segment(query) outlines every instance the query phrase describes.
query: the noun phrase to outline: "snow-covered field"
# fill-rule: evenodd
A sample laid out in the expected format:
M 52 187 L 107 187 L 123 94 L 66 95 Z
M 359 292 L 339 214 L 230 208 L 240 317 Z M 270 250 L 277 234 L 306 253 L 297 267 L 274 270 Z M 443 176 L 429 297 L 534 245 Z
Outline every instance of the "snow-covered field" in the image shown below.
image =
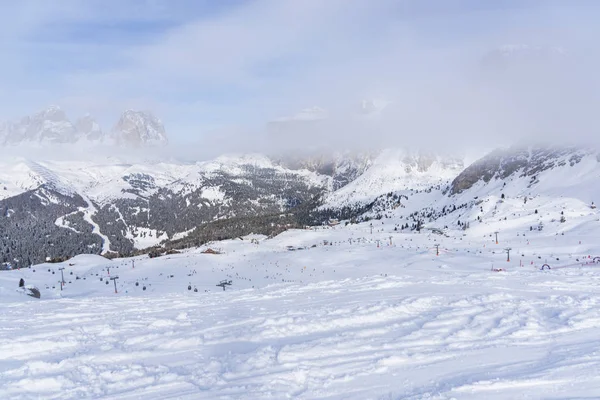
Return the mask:
M 541 232 L 520 232 L 506 228 L 497 245 L 491 236 L 455 231 L 446 236 L 394 232 L 394 224 L 375 222 L 373 234 L 368 224 L 304 231 L 290 231 L 270 240 L 260 237 L 216 243 L 211 247 L 223 254 L 201 254 L 204 248 L 154 259 L 142 258 L 110 261 L 97 256 L 79 256 L 62 264 L 40 264 L 29 270 L 0 272 L 0 286 L 4 312 L 0 314 L 0 399 L 61 399 L 94 398 L 129 399 L 424 399 L 600 398 L 600 267 L 592 257 L 600 255 L 593 215 L 586 221 L 572 227 L 564 236 L 550 226 Z M 42 300 L 33 299 L 15 290 L 19 279 L 41 288 Z M 66 287 L 60 292 L 60 267 L 64 267 Z M 232 280 L 226 291 L 215 285 L 222 280 Z M 511 261 L 507 263 L 504 247 L 512 247 Z M 116 294 L 110 277 L 119 276 Z M 545 262 L 554 269 L 539 271 Z M 440 244 L 440 256 L 436 256 L 435 244 Z

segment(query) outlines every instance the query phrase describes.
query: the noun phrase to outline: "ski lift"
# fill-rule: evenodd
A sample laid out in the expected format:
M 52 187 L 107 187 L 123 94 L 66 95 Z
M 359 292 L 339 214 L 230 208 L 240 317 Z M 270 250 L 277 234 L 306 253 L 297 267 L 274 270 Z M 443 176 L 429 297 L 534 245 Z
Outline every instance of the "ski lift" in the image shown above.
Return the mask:
M 223 280 L 218 284 L 215 286 L 222 287 L 223 289 L 223 291 L 225 291 L 225 287 L 228 286 L 232 285 L 232 281 L 230 280 Z

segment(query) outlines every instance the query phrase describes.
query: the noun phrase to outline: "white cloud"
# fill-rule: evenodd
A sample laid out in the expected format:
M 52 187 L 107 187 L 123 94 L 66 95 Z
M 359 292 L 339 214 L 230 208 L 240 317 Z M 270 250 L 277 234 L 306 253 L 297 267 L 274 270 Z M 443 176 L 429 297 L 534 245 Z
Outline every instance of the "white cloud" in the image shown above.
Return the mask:
M 48 103 L 59 103 L 72 114 L 89 111 L 108 121 L 124 108 L 153 109 L 161 116 L 174 140 L 188 141 L 211 137 L 214 143 L 224 131 L 254 135 L 267 121 L 314 106 L 325 108 L 331 116 L 326 129 L 330 138 L 360 144 L 370 140 L 368 129 L 375 129 L 384 142 L 413 143 L 450 142 L 509 141 L 530 135 L 557 138 L 574 129 L 582 140 L 597 127 L 592 106 L 597 99 L 598 82 L 592 72 L 598 64 L 594 41 L 597 31 L 591 10 L 598 8 L 592 3 L 529 2 L 527 7 L 478 4 L 474 9 L 473 2 L 411 1 L 276 0 L 250 1 L 233 7 L 210 11 L 211 2 L 201 3 L 207 13 L 194 14 L 195 1 L 160 1 L 136 2 L 67 0 L 53 3 L 42 1 L 7 2 L 0 20 L 2 39 L 0 49 L 9 61 L 0 66 L 0 87 L 9 88 L 0 94 L 1 117 L 27 113 Z M 542 46 L 561 45 L 569 51 L 565 63 L 534 58 L 526 67 L 520 61 L 512 71 L 487 71 L 481 61 L 485 54 L 505 43 L 529 43 Z M 122 41 L 109 38 L 84 39 L 70 36 L 69 26 L 105 26 L 166 22 L 140 38 L 127 37 L 136 34 L 136 29 L 122 31 Z M 378 127 L 356 126 L 349 116 L 364 98 L 382 98 L 392 102 Z M 233 143 L 248 145 L 248 140 L 229 140 Z M 39 35 L 61 33 L 48 39 Z

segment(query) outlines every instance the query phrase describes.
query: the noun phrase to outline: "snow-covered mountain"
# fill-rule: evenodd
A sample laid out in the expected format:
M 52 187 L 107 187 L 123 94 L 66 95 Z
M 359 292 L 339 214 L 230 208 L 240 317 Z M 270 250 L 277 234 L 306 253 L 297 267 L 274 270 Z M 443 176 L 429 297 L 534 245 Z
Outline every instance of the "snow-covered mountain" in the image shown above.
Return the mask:
M 275 234 L 289 228 L 324 223 L 331 219 L 354 221 L 387 218 L 403 221 L 403 229 L 438 228 L 468 223 L 472 229 L 497 214 L 499 208 L 506 214 L 514 206 L 527 215 L 519 224 L 532 224 L 533 207 L 543 209 L 543 204 L 561 204 L 581 212 L 600 196 L 597 183 L 600 176 L 600 159 L 595 152 L 576 148 L 517 147 L 496 151 L 469 165 L 464 158 L 402 149 L 390 149 L 374 152 L 309 155 L 297 157 L 229 156 L 206 162 L 188 163 L 158 161 L 133 163 L 116 158 L 80 161 L 39 161 L 6 158 L 0 161 L 0 225 L 0 236 L 20 238 L 18 247 L 6 242 L 0 252 L 10 259 L 31 260 L 80 252 L 99 253 L 108 250 L 126 255 L 166 240 L 180 247 L 195 246 L 211 240 L 234 237 L 251 233 Z M 550 208 L 551 219 L 556 219 L 556 208 Z
M 389 218 L 402 221 L 401 226 L 410 230 L 426 228 L 443 230 L 455 226 L 484 234 L 490 234 L 490 224 L 494 223 L 504 229 L 527 231 L 538 227 L 552 225 L 554 232 L 583 223 L 589 223 L 589 215 L 595 208 L 594 203 L 600 196 L 598 182 L 600 178 L 600 155 L 591 149 L 540 147 L 514 147 L 509 149 L 495 151 L 468 166 L 447 184 L 433 185 L 427 188 L 391 191 L 369 203 L 365 201 L 353 204 L 349 203 L 354 210 L 359 210 L 365 218 Z M 340 191 L 348 190 L 352 184 Z
M 403 149 L 388 149 L 379 153 L 369 161 L 369 167 L 345 186 L 341 187 L 329 194 L 325 201 L 325 207 L 335 208 L 360 203 L 368 203 L 389 192 L 426 189 L 433 186 L 442 187 L 446 185 L 464 169 L 464 161 L 459 157 L 445 156 L 419 151 L 410 151 Z
M 594 153 L 590 150 L 575 148 L 563 148 L 541 147 L 530 148 L 522 147 L 513 147 L 513 148 L 495 151 L 475 162 L 454 179 L 451 186 L 451 195 L 457 194 L 469 189 L 478 183 L 488 183 L 493 180 L 505 182 L 506 180 L 520 178 L 531 179 L 526 186 L 530 188 L 540 181 L 538 175 L 545 171 L 567 166 L 573 167 L 585 157 Z
M 323 153 L 305 154 L 298 153 L 288 154 L 282 157 L 275 157 L 276 163 L 292 170 L 306 169 L 306 170 L 330 177 L 331 179 L 329 190 L 333 191 L 337 190 L 353 181 L 366 171 L 370 167 L 377 156 L 377 152 L 350 152 L 349 151 L 332 154 Z
M 244 221 L 238 228 L 227 227 L 207 232 L 223 237 L 255 227 L 272 232 L 283 229 L 290 223 L 301 226 L 300 216 L 284 215 L 291 209 L 311 202 L 329 187 L 331 178 L 305 169 L 291 170 L 283 167 L 262 156 L 245 156 L 241 157 L 221 157 L 212 161 L 195 163 L 151 162 L 132 164 L 116 159 L 100 161 L 38 161 L 4 158 L 0 163 L 0 217 L 0 236 L 19 238 L 19 246 L 14 248 L 10 242 L 1 242 L 7 259 L 37 260 L 63 253 L 82 252 L 98 253 L 104 248 L 124 255 L 154 245 L 164 240 L 182 238 L 199 225 L 222 220 Z M 276 215 L 276 223 L 259 217 L 267 215 Z M 57 239 L 48 241 L 48 236 Z
M 51 106 L 31 116 L 23 117 L 20 121 L 0 123 L 0 145 L 56 145 L 78 143 L 98 144 L 98 143 L 140 147 L 167 144 L 167 138 L 165 129 L 161 121 L 150 113 L 131 110 L 125 111 L 109 135 L 103 131 L 98 123 L 92 116 L 88 114 L 78 119 L 73 123 L 59 106 Z
M 78 133 L 76 128 L 67 117 L 64 111 L 56 106 L 51 106 L 46 109 L 39 112 L 31 116 L 24 117 L 19 122 L 8 122 L 0 126 L 0 140 L 6 144 L 17 144 L 25 142 L 31 142 L 38 143 L 42 142 L 53 143 L 69 143 L 77 140 Z
M 153 115 L 146 112 L 130 110 L 126 110 L 121 116 L 119 120 L 113 129 L 112 134 L 112 138 L 119 144 L 124 144 L 138 147 L 148 145 L 163 145 L 168 143 L 167 137 L 163 123 Z

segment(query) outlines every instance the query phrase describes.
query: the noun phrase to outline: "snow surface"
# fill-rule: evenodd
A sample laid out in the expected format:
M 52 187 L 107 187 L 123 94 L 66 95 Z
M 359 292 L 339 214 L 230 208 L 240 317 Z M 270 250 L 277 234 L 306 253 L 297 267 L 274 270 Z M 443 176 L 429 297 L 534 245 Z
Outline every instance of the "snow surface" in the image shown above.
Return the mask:
M 168 235 L 165 233 L 159 234 L 157 230 L 148 228 L 140 227 L 134 227 L 135 235 L 130 231 L 127 232 L 126 237 L 132 240 L 135 248 L 139 249 L 143 249 L 151 247 L 163 241 L 168 239 Z M 185 237 L 185 233 L 184 235 L 180 235 L 180 237 Z
M 290 231 L 271 239 L 255 235 L 163 257 L 108 260 L 98 256 L 78 256 L 62 264 L 42 264 L 31 269 L 0 272 L 0 298 L 5 306 L 0 318 L 0 399 L 70 399 L 89 398 L 132 399 L 286 399 L 515 399 L 600 398 L 600 266 L 592 257 L 600 255 L 598 216 L 594 210 L 587 214 L 570 216 L 566 224 L 547 224 L 543 231 L 530 232 L 526 221 L 486 223 L 465 232 L 449 230 L 445 235 L 394 232 L 396 220 L 375 221 L 373 232 L 368 224 Z M 41 289 L 41 301 L 16 291 L 19 278 Z M 65 267 L 66 286 L 61 292 L 59 267 Z M 215 285 L 222 280 L 233 281 L 226 291 Z M 504 247 L 512 247 L 511 261 L 507 263 Z M 499 245 L 489 235 L 500 229 Z M 118 278 L 118 294 L 108 277 Z M 201 254 L 209 247 L 223 254 Z M 554 269 L 539 271 L 545 262 Z M 440 255 L 436 257 L 435 244 L 440 244 Z
M 92 226 L 92 233 L 98 235 L 102 240 L 102 254 L 106 253 L 110 251 L 110 239 L 106 235 L 102 233 L 99 225 L 94 221 L 93 222 L 92 216 L 97 213 L 97 209 L 89 199 L 87 196 L 82 196 L 88 207 L 84 209 L 79 209 L 84 213 L 83 218 L 86 222 Z
M 464 169 L 464 165 L 461 161 L 449 162 L 440 157 L 434 156 L 430 165 L 420 169 L 418 163 L 419 155 L 402 149 L 386 149 L 377 156 L 367 170 L 356 179 L 340 189 L 329 194 L 325 200 L 325 207 L 337 207 L 351 205 L 358 203 L 368 203 L 378 196 L 386 193 L 412 189 L 423 189 L 437 185 L 447 185 Z

